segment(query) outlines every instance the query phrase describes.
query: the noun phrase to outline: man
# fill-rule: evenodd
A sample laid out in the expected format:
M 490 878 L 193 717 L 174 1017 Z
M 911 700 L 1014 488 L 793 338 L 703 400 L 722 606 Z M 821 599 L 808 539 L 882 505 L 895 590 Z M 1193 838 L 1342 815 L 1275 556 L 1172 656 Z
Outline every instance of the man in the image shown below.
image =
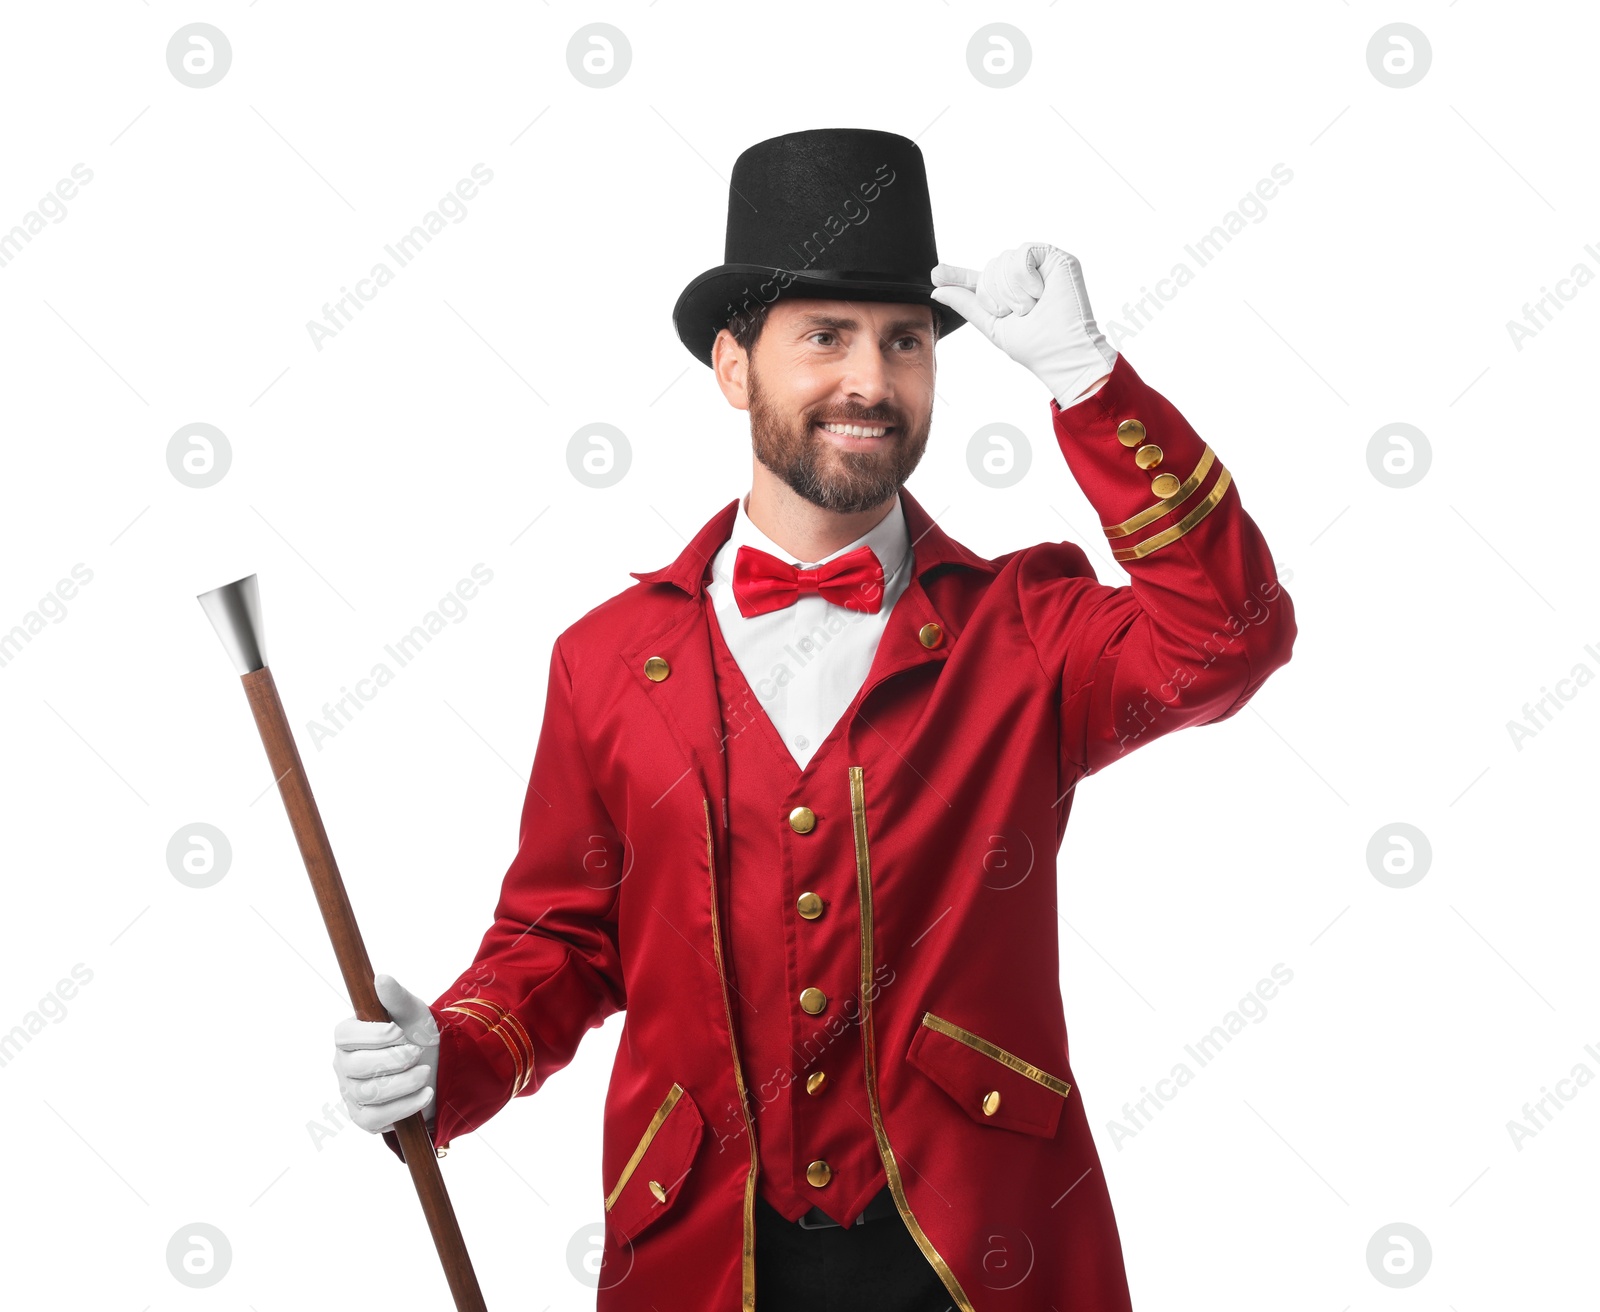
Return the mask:
M 1296 626 L 1267 549 L 1218 456 L 1098 333 L 1076 259 L 1046 244 L 1009 250 L 977 272 L 938 263 L 921 153 L 893 133 L 829 129 L 774 138 L 741 154 L 731 177 L 725 263 L 690 282 L 673 312 L 681 339 L 751 423 L 754 473 L 748 495 L 722 507 L 677 557 L 568 627 L 556 641 L 518 848 L 474 964 L 430 1006 L 383 975 L 376 982 L 394 1023 L 340 1022 L 335 1063 L 356 1123 L 375 1132 L 423 1109 L 440 1150 L 569 1062 L 585 1030 L 626 1009 L 604 1113 L 602 1312 L 689 1309 L 865 1309 L 882 1312 L 1130 1307 L 1115 1219 L 1070 1061 L 1059 985 L 1055 861 L 1078 780 L 1173 729 L 1232 716 L 1290 653 Z M 1050 541 L 985 560 L 948 536 L 903 486 L 929 441 L 937 338 L 970 321 L 1049 389 L 1055 438 L 1132 583 L 1102 586 L 1079 547 Z M 1184 840 L 1156 828 L 1130 847 L 1130 865 Z

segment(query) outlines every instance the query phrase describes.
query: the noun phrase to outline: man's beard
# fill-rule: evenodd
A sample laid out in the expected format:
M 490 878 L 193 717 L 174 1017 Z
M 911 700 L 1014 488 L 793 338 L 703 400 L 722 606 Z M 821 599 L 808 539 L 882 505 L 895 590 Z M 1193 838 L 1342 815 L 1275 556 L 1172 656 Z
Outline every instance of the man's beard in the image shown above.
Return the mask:
M 898 408 L 823 405 L 793 417 L 775 410 L 759 387 L 753 362 L 749 372 L 749 409 L 754 456 L 801 497 L 824 510 L 853 514 L 882 504 L 897 492 L 921 460 L 931 430 L 931 412 L 918 431 L 909 430 Z M 814 431 L 814 424 L 822 419 L 863 425 L 893 425 L 895 431 L 882 450 L 840 451 Z

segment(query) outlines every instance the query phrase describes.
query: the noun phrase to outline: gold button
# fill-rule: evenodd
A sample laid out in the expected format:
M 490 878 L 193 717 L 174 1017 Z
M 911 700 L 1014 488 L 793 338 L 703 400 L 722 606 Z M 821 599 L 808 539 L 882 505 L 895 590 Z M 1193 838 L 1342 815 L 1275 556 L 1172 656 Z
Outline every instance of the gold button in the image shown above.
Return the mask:
M 823 903 L 819 896 L 812 892 L 808 891 L 802 893 L 797 900 L 797 909 L 800 916 L 809 920 L 813 920 L 821 916 L 823 909 Z
M 796 832 L 802 834 L 811 832 L 815 826 L 815 813 L 807 806 L 798 806 L 791 811 L 788 818 L 791 828 Z
M 939 646 L 942 641 L 943 633 L 941 626 L 934 622 L 929 622 L 921 627 L 918 634 L 919 640 L 925 648 L 933 648 Z
M 658 1181 L 652 1179 L 648 1183 L 650 1191 L 654 1195 L 658 1202 L 665 1202 L 667 1197 L 666 1192 Z
M 1159 446 L 1151 444 L 1139 447 L 1135 452 L 1135 461 L 1138 467 L 1146 470 L 1153 469 L 1160 465 L 1163 457 L 1163 452 Z
M 1151 491 L 1160 498 L 1164 499 L 1172 496 L 1177 493 L 1181 485 L 1180 481 L 1174 474 L 1166 473 L 1157 476 L 1151 481 Z
M 814 1096 L 821 1093 L 826 1086 L 828 1078 L 826 1072 L 818 1071 L 808 1075 L 805 1086 L 808 1094 Z
M 983 1111 L 986 1116 L 992 1116 L 1000 1107 L 1001 1096 L 998 1090 L 992 1090 L 983 1097 L 982 1106 Z
M 816 1015 L 823 1011 L 827 1004 L 827 995 L 819 989 L 814 987 L 808 987 L 802 991 L 799 997 L 800 1007 L 809 1014 Z
M 1143 442 L 1146 436 L 1145 426 L 1137 419 L 1124 421 L 1118 426 L 1117 433 L 1118 439 L 1123 446 L 1131 448 L 1136 446 Z
M 644 672 L 647 678 L 654 682 L 660 682 L 666 679 L 670 672 L 670 666 L 664 658 L 657 656 L 652 656 L 647 659 L 644 665 Z
M 825 1186 L 830 1180 L 832 1176 L 832 1169 L 826 1161 L 820 1159 L 810 1162 L 806 1169 L 806 1176 L 808 1183 L 815 1187 Z

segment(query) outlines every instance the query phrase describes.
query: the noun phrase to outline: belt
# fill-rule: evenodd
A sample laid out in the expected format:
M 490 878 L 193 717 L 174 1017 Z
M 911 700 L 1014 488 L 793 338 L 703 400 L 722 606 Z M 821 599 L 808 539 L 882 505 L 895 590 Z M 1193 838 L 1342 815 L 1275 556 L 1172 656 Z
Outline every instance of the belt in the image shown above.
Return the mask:
M 891 1192 L 886 1184 L 868 1203 L 852 1224 L 858 1226 L 870 1220 L 880 1219 L 895 1214 L 896 1210 Z M 842 1228 L 839 1222 L 830 1216 L 819 1207 L 814 1206 L 793 1223 L 804 1229 Z

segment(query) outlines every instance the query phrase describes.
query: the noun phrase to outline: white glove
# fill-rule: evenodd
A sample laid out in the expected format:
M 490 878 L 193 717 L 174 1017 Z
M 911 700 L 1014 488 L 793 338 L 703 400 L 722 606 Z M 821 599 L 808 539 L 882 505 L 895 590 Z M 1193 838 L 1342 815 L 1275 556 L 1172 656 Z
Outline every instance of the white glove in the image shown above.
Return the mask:
M 1045 243 L 1028 243 L 991 258 L 980 275 L 971 269 L 940 263 L 931 270 L 932 298 L 956 311 L 1042 381 L 1064 410 L 1082 397 L 1087 388 L 1108 374 L 1118 357 L 1096 326 L 1077 257 Z
M 353 1016 L 336 1023 L 334 1068 L 352 1123 L 371 1133 L 380 1133 L 425 1107 L 430 1128 L 437 1116 L 433 1103 L 436 1092 L 439 1031 L 428 1005 L 388 975 L 376 975 L 374 982 L 379 998 L 392 1020 L 385 1022 L 363 1021 Z

